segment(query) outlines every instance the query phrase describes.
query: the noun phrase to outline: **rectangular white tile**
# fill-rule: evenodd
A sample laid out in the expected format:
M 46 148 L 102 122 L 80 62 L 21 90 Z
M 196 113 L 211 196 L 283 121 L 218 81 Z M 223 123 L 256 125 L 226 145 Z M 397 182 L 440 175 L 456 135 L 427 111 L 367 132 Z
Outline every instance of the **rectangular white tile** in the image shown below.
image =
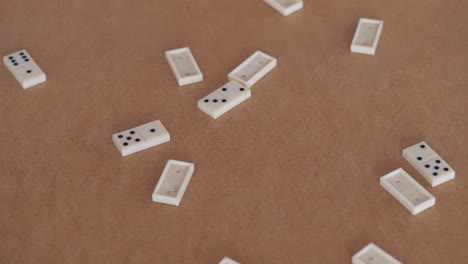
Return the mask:
M 164 170 L 160 178 L 152 195 L 152 200 L 156 202 L 179 206 L 194 171 L 194 164 L 192 163 L 185 162 L 173 160 L 169 160 L 166 165 Z
M 303 8 L 303 1 L 301 0 L 264 0 L 264 2 L 268 4 L 275 9 L 280 13 L 285 16 L 287 16 Z
M 231 72 L 227 75 L 229 80 L 234 80 L 244 85 L 248 88 L 252 87 L 253 85 L 268 73 L 274 68 L 276 67 L 277 63 L 276 59 L 260 51 L 257 51 L 249 57 Z
M 158 119 L 157 120 L 128 130 L 117 133 L 112 136 L 113 142 L 120 152 L 122 156 L 126 156 L 142 150 L 144 150 L 166 142 L 170 141 L 170 137 L 169 133 Z
M 200 82 L 203 80 L 203 75 L 196 62 L 189 48 L 183 48 L 166 51 L 165 55 L 168 62 L 174 74 L 179 86 Z
M 228 257 L 224 257 L 219 263 L 220 264 L 240 264 L 240 263 L 235 261 Z
M 229 111 L 238 105 L 246 100 L 251 97 L 251 91 L 243 85 L 235 81 L 231 81 L 229 82 L 198 101 L 198 108 L 211 117 L 215 119 Z
M 5 65 L 16 79 L 21 85 L 24 89 L 29 88 L 38 84 L 46 81 L 46 76 L 44 72 L 40 68 L 26 50 L 22 50 L 8 55 L 3 58 L 3 60 Z
M 352 257 L 352 264 L 402 264 L 401 262 L 396 259 L 386 252 L 379 248 L 379 247 L 372 243 L 370 243 L 356 254 Z
M 427 143 L 423 141 L 407 148 L 402 151 L 402 156 L 430 183 L 432 187 L 436 186 L 451 180 L 455 178 L 455 172 L 448 163 L 443 160 Z
M 435 198 L 409 175 L 407 172 L 400 168 L 396 170 L 385 175 L 380 178 L 380 185 L 386 190 L 397 200 L 409 211 L 414 215 L 415 215 L 425 210 L 430 207 L 435 205 Z
M 360 18 L 351 44 L 351 51 L 355 53 L 360 53 L 370 55 L 375 55 L 378 44 L 383 27 L 383 21 L 371 19 L 364 18 Z

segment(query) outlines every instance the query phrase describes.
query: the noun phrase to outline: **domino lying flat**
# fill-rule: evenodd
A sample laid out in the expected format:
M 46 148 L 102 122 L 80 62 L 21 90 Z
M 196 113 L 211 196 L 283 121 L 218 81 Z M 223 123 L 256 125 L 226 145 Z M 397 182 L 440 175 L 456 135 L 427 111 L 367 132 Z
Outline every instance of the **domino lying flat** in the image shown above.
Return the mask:
M 159 120 L 151 122 L 119 133 L 114 134 L 112 137 L 114 143 L 120 152 L 122 156 L 126 156 L 145 149 L 170 141 L 170 136 L 168 132 Z
M 375 55 L 376 50 L 382 30 L 383 26 L 383 21 L 363 18 L 360 19 L 351 44 L 351 52 L 358 53 L 370 55 Z
M 435 205 L 435 198 L 418 183 L 406 172 L 400 168 L 380 178 L 380 185 L 385 189 L 396 199 L 409 211 L 414 215 L 415 215 L 428 208 Z
M 455 178 L 455 171 L 433 150 L 426 142 L 422 142 L 407 148 L 403 150 L 402 155 L 431 185 L 433 187 L 453 179 Z
M 176 49 L 174 50 L 166 51 L 165 55 L 168 62 L 178 82 L 178 85 L 181 86 L 198 82 L 201 82 L 203 79 L 203 75 L 198 66 L 189 48 L 185 46 L 185 48 Z
M 218 263 L 221 264 L 240 264 L 240 263 L 233 260 L 227 257 L 225 257 Z
M 4 63 L 7 67 L 24 89 L 34 86 L 38 84 L 46 81 L 46 76 L 29 54 L 26 50 L 22 50 L 6 56 L 3 59 Z
M 401 262 L 397 260 L 387 253 L 372 243 L 371 243 L 365 247 L 352 257 L 352 263 L 355 264 L 402 264 Z
M 264 0 L 264 1 L 279 12 L 285 16 L 289 15 L 303 8 L 303 1 L 301 0 Z
M 198 107 L 205 113 L 215 119 L 227 112 L 246 100 L 251 97 L 251 91 L 243 85 L 235 81 L 231 81 L 226 84 L 198 101 Z
M 257 51 L 253 54 L 231 72 L 227 75 L 229 80 L 234 80 L 244 85 L 248 88 L 252 87 L 255 83 L 263 77 L 274 68 L 276 67 L 277 63 L 276 59 L 260 51 Z
M 167 204 L 172 205 L 179 206 L 179 205 L 193 174 L 194 170 L 194 164 L 180 161 L 173 160 L 169 160 L 166 165 L 164 170 L 158 182 L 152 195 L 152 199 L 154 202 L 158 202 Z

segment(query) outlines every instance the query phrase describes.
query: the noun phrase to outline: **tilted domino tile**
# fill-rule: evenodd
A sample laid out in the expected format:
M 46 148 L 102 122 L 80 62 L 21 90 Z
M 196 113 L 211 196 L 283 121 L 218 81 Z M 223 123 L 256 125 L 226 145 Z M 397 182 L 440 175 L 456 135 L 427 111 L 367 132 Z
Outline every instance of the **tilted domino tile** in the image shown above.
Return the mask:
M 169 160 L 166 165 L 164 170 L 158 182 L 152 195 L 152 199 L 154 202 L 158 202 L 172 205 L 179 206 L 183 196 L 190 181 L 194 170 L 194 164 L 192 163 L 185 162 L 173 160 Z
M 31 87 L 38 84 L 46 81 L 46 76 L 44 73 L 33 59 L 26 50 L 22 50 L 8 55 L 3 58 L 3 60 L 5 65 L 24 89 Z
M 243 85 L 239 83 L 236 81 L 229 81 L 229 82 L 225 84 L 221 87 L 216 90 L 220 92 L 220 93 L 232 100 L 232 101 L 236 103 L 236 105 L 246 100 L 250 97 L 251 97 L 251 90 Z
M 233 260 L 227 257 L 225 257 L 218 263 L 221 264 L 240 264 L 240 263 Z
M 435 198 L 418 183 L 406 172 L 401 168 L 396 170 L 385 175 L 380 178 L 380 185 L 392 195 L 396 199 L 409 211 L 414 215 L 415 215 L 425 210 L 430 207 L 435 205 Z
M 415 159 L 418 163 L 422 163 L 432 159 L 438 156 L 436 152 L 425 142 L 421 142 L 419 143 L 414 145 L 403 150 L 402 152 L 403 158 L 411 160 L 410 163 Z
M 402 263 L 372 243 L 370 243 L 356 254 L 352 257 L 352 264 L 402 264 Z
M 303 1 L 301 0 L 264 0 L 264 1 L 279 12 L 285 16 L 289 15 L 303 8 Z
M 251 91 L 243 85 L 235 81 L 231 81 L 216 90 L 198 101 L 198 107 L 205 113 L 215 119 L 227 112 L 246 100 L 251 97 Z
M 119 133 L 117 133 L 112 136 L 113 142 L 120 152 L 122 156 L 126 156 L 145 149 L 170 141 L 170 136 L 168 132 L 159 120 L 151 122 Z
M 229 80 L 234 80 L 244 85 L 248 88 L 252 87 L 255 83 L 263 77 L 274 68 L 276 67 L 277 63 L 276 59 L 260 51 L 257 51 L 249 57 L 231 72 L 227 75 Z
M 360 18 L 351 44 L 351 51 L 355 53 L 360 53 L 370 55 L 375 55 L 375 54 L 383 27 L 383 21 L 371 19 L 364 18 Z
M 433 187 L 453 179 L 455 178 L 455 172 L 434 150 L 425 142 L 421 142 L 417 144 L 407 148 L 402 151 L 402 155 L 431 185 Z
M 168 62 L 174 74 L 179 86 L 195 83 L 203 80 L 203 75 L 196 62 L 189 48 L 185 46 L 185 48 L 176 49 L 174 50 L 166 51 L 165 55 Z

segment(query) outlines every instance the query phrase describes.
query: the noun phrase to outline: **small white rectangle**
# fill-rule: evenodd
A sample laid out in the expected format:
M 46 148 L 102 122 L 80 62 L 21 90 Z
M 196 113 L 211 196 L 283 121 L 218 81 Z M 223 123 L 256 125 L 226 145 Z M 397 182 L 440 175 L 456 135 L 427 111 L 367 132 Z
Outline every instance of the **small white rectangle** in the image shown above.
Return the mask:
M 240 264 L 240 263 L 233 260 L 227 257 L 225 257 L 218 263 L 221 264 Z
M 446 182 L 455 178 L 455 171 L 425 142 L 421 142 L 403 150 L 402 155 L 431 185 L 433 187 Z
M 167 50 L 165 54 L 168 62 L 178 82 L 179 86 L 200 82 L 203 80 L 203 75 L 196 62 L 189 48 L 182 48 L 168 51 Z
M 428 208 L 435 205 L 435 198 L 409 175 L 408 173 L 401 168 L 396 170 L 385 175 L 380 178 L 380 185 L 392 195 L 396 199 L 409 211 L 414 215 L 415 215 Z
M 244 85 L 248 88 L 252 87 L 255 83 L 263 77 L 274 68 L 276 67 L 277 63 L 276 59 L 260 51 L 257 51 L 253 54 L 231 72 L 227 75 L 229 80 L 234 80 Z
M 194 164 L 192 163 L 185 162 L 173 160 L 169 160 L 166 165 L 164 170 L 158 182 L 152 195 L 152 199 L 154 202 L 158 202 L 172 205 L 179 206 L 194 171 Z
M 46 76 L 44 72 L 40 68 L 26 50 L 22 50 L 8 55 L 3 58 L 3 60 L 5 65 L 21 85 L 25 89 L 46 81 Z
M 383 27 L 383 21 L 371 19 L 364 18 L 360 18 L 360 19 L 351 44 L 351 51 L 356 53 L 360 53 L 370 55 L 375 55 L 376 50 Z
M 227 112 L 246 100 L 251 97 L 251 93 L 250 89 L 239 83 L 235 81 L 230 81 L 224 85 L 208 95 L 198 101 L 198 108 L 208 115 L 215 119 Z
M 119 133 L 114 134 L 112 137 L 114 143 L 120 152 L 122 156 L 126 156 L 142 150 L 147 149 L 160 144 L 170 141 L 170 135 L 163 125 L 159 120 L 151 122 Z
M 365 247 L 352 257 L 352 264 L 403 264 L 389 254 L 378 247 L 375 244 L 371 243 Z
M 264 1 L 283 15 L 286 16 L 291 14 L 303 8 L 303 1 L 301 0 L 264 0 Z

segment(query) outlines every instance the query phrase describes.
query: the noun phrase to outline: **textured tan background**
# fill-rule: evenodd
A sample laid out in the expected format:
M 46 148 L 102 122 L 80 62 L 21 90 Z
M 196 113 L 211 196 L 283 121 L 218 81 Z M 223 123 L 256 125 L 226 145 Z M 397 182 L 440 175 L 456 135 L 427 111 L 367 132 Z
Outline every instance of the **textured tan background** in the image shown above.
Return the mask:
M 338 1 L 306 1 L 304 9 L 286 18 L 259 0 L 149 1 L 2 1 L 0 5 L 0 49 L 2 56 L 25 47 L 46 73 L 48 82 L 24 91 L 4 66 L 0 71 L 0 172 L 0 263 L 216 263 L 225 255 L 244 263 L 350 263 L 353 254 L 372 241 L 405 263 L 419 264 L 464 263 L 468 258 L 468 171 L 467 138 L 468 2 L 452 0 Z M 216 121 L 196 108 L 198 100 L 226 82 L 228 73 L 256 50 L 262 50 L 278 59 L 278 66 L 253 87 L 251 98 Z M 436 206 L 414 217 L 378 184 L 379 177 L 401 166 L 437 198 Z M 425 139 L 458 172 L 455 180 L 433 189 L 401 156 L 401 149 Z M 168 159 L 195 162 L 195 173 L 179 208 L 151 202 L 151 194 Z M 111 134 L 160 118 L 173 137 L 169 143 L 123 158 L 112 143 Z M 204 75 L 204 82 L 179 88 L 164 56 L 164 51 L 185 46 L 190 47 Z M 349 46 L 359 17 L 382 19 L 386 22 L 376 56 L 351 54 Z

